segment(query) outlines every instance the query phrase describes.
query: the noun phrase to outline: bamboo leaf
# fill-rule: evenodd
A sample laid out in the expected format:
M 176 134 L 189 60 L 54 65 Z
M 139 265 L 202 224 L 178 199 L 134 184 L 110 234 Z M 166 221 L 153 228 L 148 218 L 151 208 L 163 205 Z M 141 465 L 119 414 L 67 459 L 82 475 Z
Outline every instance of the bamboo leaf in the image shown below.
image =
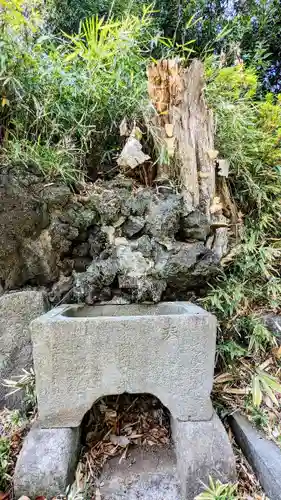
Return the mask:
M 252 381 L 252 394 L 253 402 L 254 406 L 258 407 L 261 405 L 262 399 L 262 392 L 260 386 L 260 381 L 258 375 L 254 375 Z
M 194 22 L 194 19 L 197 14 L 198 13 L 196 13 L 192 15 L 186 24 L 185 27 L 187 29 L 192 26 L 195 26 L 198 22 L 202 20 L 202 17 L 197 18 Z
M 261 380 L 266 382 L 268 386 L 276 392 L 281 393 L 281 386 L 275 378 L 265 373 L 262 373 L 260 376 Z
M 232 28 L 228 28 L 228 26 L 225 26 L 222 31 L 218 34 L 215 40 L 218 41 L 225 37 L 232 32 Z
M 261 379 L 261 383 L 264 389 L 264 390 L 269 397 L 276 406 L 279 406 L 278 400 L 277 399 L 269 385 L 266 382 L 262 377 Z

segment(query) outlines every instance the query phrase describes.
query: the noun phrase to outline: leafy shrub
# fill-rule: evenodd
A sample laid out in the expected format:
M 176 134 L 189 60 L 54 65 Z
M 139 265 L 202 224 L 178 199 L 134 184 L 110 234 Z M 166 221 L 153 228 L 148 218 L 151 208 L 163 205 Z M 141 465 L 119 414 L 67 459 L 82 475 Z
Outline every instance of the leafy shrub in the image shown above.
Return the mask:
M 214 107 L 217 121 L 216 140 L 220 154 L 229 159 L 231 166 L 231 171 L 235 184 L 236 196 L 241 204 L 252 209 L 256 206 L 261 207 L 265 202 L 268 207 L 274 198 L 280 191 L 280 184 L 281 178 L 277 166 L 281 161 L 280 138 L 281 112 L 279 100 L 269 94 L 265 102 L 255 99 L 257 88 L 257 75 L 253 69 L 247 69 L 241 64 L 228 68 L 217 69 L 211 66 L 207 71 L 207 79 L 209 76 L 209 84 L 207 88 L 207 94 L 210 104 Z
M 218 64 L 208 61 L 206 72 L 208 80 L 207 97 L 215 112 L 216 120 L 216 146 L 222 156 L 230 160 L 230 182 L 232 191 L 243 213 L 245 224 L 242 240 L 236 251 L 236 255 L 218 282 L 218 286 L 210 290 L 206 303 L 214 309 L 223 322 L 225 331 L 248 340 L 250 349 L 253 353 L 271 343 L 271 335 L 258 321 L 254 314 L 257 308 L 266 307 L 275 309 L 281 306 L 281 283 L 278 264 L 280 253 L 279 227 L 276 223 L 280 213 L 279 201 L 281 196 L 281 174 L 280 170 L 281 158 L 280 137 L 281 115 L 280 98 L 269 93 L 262 102 L 255 97 L 258 89 L 257 76 L 253 69 L 245 68 L 243 64 L 226 68 L 219 68 Z
M 219 343 L 217 347 L 217 351 L 227 364 L 229 361 L 233 362 L 235 358 L 239 358 L 245 356 L 247 352 L 247 350 L 243 347 L 233 340 L 226 340 L 226 341 Z
M 12 379 L 5 379 L 3 385 L 12 390 L 8 394 L 8 396 L 15 394 L 19 391 L 23 391 L 23 402 L 25 407 L 25 411 L 28 412 L 30 411 L 33 412 L 36 406 L 36 402 L 37 402 L 36 398 L 35 385 L 35 374 L 32 368 L 29 371 L 25 369 L 22 370 L 23 374 L 16 376 Z
M 157 23 L 164 35 L 175 39 L 183 44 L 188 33 L 188 39 L 194 39 L 194 49 L 201 58 L 206 51 L 206 47 L 212 47 L 216 54 L 228 52 L 227 60 L 230 60 L 229 56 L 241 57 L 247 65 L 254 66 L 259 72 L 258 77 L 265 90 L 277 93 L 281 91 L 280 76 L 281 67 L 280 58 L 281 13 L 279 0 L 249 0 L 241 2 L 227 2 L 223 0 L 190 0 L 186 2 L 175 2 L 171 0 L 157 0 L 155 8 L 159 11 L 157 17 Z M 187 28 L 188 21 L 191 16 L 194 16 L 195 23 Z M 218 36 L 224 30 L 228 31 L 227 37 Z
M 252 378 L 252 389 L 253 403 L 255 407 L 260 407 L 263 397 L 266 396 L 272 401 L 272 403 L 279 407 L 279 403 L 276 397 L 275 393 L 281 393 L 281 386 L 278 382 L 275 377 L 273 377 L 266 372 L 264 372 L 259 369 L 258 368 Z
M 93 16 L 103 17 L 107 18 L 111 14 L 116 18 L 122 18 L 125 13 L 135 14 L 137 15 L 142 13 L 142 6 L 149 5 L 150 2 L 143 1 L 111 0 L 56 0 L 47 0 L 47 16 L 48 22 L 53 32 L 58 33 L 62 31 L 72 34 L 78 31 L 80 22 Z
M 0 488 L 1 490 L 5 490 L 6 486 L 7 485 L 10 478 L 8 474 L 8 470 L 10 465 L 10 442 L 8 438 L 4 436 L 0 436 Z
M 20 22 L 13 28 L 7 24 L 12 13 L 7 12 L 3 30 L 2 47 L 3 56 L 0 62 L 0 81 L 2 97 L 1 119 L 5 125 L 4 142 L 4 157 L 1 162 L 39 168 L 47 178 L 61 177 L 66 181 L 71 181 L 94 157 L 98 163 L 106 150 L 109 139 L 110 147 L 116 148 L 118 144 L 114 138 L 122 117 L 137 118 L 141 114 L 146 96 L 146 78 L 147 50 L 153 38 L 150 8 L 145 8 L 140 18 L 133 15 L 125 15 L 120 21 L 111 19 L 107 21 L 97 17 L 91 18 L 82 23 L 78 34 L 57 39 L 49 34 L 40 35 L 32 17 L 30 17 L 27 25 Z
M 237 485 L 228 484 L 224 484 L 217 480 L 213 480 L 210 476 L 209 481 L 209 486 L 206 486 L 206 490 L 195 498 L 195 500 L 238 500 L 237 491 Z

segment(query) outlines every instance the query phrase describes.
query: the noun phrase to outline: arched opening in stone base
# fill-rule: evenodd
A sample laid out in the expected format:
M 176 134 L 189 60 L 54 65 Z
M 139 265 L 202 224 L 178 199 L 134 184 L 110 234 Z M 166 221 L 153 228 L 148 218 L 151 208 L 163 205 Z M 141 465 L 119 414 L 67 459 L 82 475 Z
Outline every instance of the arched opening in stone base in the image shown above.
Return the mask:
M 179 487 L 176 477 L 176 461 L 171 441 L 170 412 L 161 402 L 158 398 L 150 394 L 132 394 L 124 393 L 119 395 L 101 397 L 84 416 L 81 427 L 81 435 L 82 449 L 78 469 L 81 481 L 86 481 L 91 498 L 114 498 L 115 490 L 119 494 L 129 486 L 135 490 L 135 495 L 139 495 L 140 488 L 148 488 L 145 494 L 148 498 L 155 498 L 155 493 L 160 487 L 171 488 L 172 498 L 177 498 Z M 150 477 L 149 481 L 141 479 Z

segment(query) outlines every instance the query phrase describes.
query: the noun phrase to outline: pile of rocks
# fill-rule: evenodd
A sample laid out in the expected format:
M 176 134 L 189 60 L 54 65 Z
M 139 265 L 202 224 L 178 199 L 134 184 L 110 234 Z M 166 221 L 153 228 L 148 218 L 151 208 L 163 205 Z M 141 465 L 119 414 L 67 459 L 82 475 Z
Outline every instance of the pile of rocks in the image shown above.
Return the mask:
M 26 285 L 47 285 L 50 301 L 55 304 L 60 301 L 93 303 L 120 295 L 129 301 L 158 301 L 164 298 L 186 298 L 186 292 L 200 291 L 217 271 L 222 254 L 221 247 L 216 246 L 215 232 L 204 214 L 192 207 L 188 209 L 181 196 L 167 186 L 162 191 L 135 185 L 131 179 L 119 176 L 110 181 L 98 181 L 94 184 L 87 184 L 79 195 L 73 193 L 65 186 L 43 184 L 38 176 L 17 177 L 12 173 L 7 173 L 0 178 L 0 282 L 5 291 Z

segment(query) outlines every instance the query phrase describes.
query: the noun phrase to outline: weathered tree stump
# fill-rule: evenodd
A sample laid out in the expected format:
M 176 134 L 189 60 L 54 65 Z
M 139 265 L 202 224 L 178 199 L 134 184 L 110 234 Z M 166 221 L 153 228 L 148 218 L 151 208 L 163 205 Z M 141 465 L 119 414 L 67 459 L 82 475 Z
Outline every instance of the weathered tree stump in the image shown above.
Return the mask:
M 220 162 L 217 158 L 219 152 L 214 149 L 214 123 L 213 112 L 207 106 L 204 96 L 204 67 L 202 62 L 198 60 L 193 60 L 189 67 L 185 69 L 177 60 L 162 60 L 150 65 L 148 69 L 148 89 L 150 98 L 155 110 L 151 120 L 156 147 L 158 151 L 158 168 L 157 179 L 160 183 L 164 179 L 179 179 L 185 203 L 187 214 L 197 209 L 204 214 L 213 228 L 213 233 L 207 244 L 212 248 L 216 250 L 220 257 L 226 253 L 229 228 L 236 225 L 237 219 L 237 211 L 234 203 L 231 198 L 226 179 L 222 174 L 222 169 L 217 168 Z M 228 165 L 226 160 L 223 166 Z

